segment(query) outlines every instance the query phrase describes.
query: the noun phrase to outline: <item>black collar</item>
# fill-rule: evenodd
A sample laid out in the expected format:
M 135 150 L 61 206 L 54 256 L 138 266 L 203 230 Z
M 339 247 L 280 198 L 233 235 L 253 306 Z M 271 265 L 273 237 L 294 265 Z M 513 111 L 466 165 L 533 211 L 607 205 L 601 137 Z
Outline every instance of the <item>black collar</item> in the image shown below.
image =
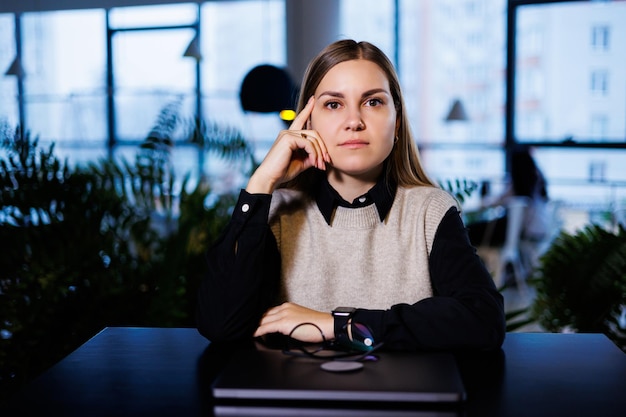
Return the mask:
M 349 202 L 342 198 L 334 188 L 329 184 L 325 175 L 320 175 L 318 184 L 314 196 L 319 209 L 328 224 L 330 225 L 333 214 L 337 206 L 352 208 L 364 207 L 375 203 L 381 222 L 385 219 L 391 208 L 397 188 L 396 183 L 392 180 L 386 181 L 384 175 L 380 177 L 376 184 L 366 193 L 356 198 L 353 202 Z

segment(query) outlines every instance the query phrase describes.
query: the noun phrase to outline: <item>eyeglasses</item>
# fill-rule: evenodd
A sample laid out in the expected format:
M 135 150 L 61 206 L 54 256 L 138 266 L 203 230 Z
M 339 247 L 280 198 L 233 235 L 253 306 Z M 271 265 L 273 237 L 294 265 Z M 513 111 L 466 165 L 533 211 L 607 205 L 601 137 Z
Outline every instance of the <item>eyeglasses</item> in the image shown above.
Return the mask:
M 297 325 L 292 329 L 288 336 L 287 345 L 283 352 L 286 355 L 298 357 L 305 357 L 319 359 L 329 361 L 374 361 L 379 358 L 372 354 L 382 347 L 383 342 L 376 344 L 371 331 L 367 326 L 353 321 L 345 326 L 351 326 L 349 332 L 352 336 L 350 340 L 343 343 L 337 343 L 334 341 L 328 341 L 320 327 L 313 323 L 305 322 Z M 308 343 L 295 340 L 293 337 L 294 332 L 304 326 L 313 326 L 319 331 L 322 338 L 322 343 Z

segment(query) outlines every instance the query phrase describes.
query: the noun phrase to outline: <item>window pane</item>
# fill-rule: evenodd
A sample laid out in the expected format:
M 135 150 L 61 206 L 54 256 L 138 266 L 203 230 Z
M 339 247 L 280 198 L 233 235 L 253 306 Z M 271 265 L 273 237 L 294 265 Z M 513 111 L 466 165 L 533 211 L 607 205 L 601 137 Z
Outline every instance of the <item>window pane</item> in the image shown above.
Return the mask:
M 169 106 L 173 106 L 180 117 L 192 119 L 195 114 L 194 110 L 195 62 L 193 58 L 183 56 L 184 51 L 194 36 L 193 29 L 163 29 L 159 30 L 129 31 L 116 33 L 113 38 L 113 59 L 115 95 L 116 135 L 118 140 L 142 140 L 146 138 L 162 110 Z
M 466 178 L 478 181 L 501 181 L 504 175 L 504 153 L 502 149 L 504 134 L 504 105 L 506 42 L 505 31 L 506 1 L 500 0 L 482 1 L 467 1 L 461 8 L 456 0 L 421 1 L 400 0 L 399 71 L 409 115 L 426 169 L 434 178 Z M 446 120 L 456 99 L 461 102 L 467 116 L 466 120 Z
M 239 130 L 257 148 L 257 160 L 261 160 L 278 132 L 284 125 L 277 115 L 245 115 L 240 107 L 239 92 L 244 76 L 256 65 L 267 63 L 282 67 L 286 65 L 284 0 L 256 0 L 231 2 L 207 2 L 202 4 L 200 27 L 201 38 L 199 44 L 201 49 L 200 76 L 202 117 L 205 122 Z M 192 29 L 163 29 L 137 31 L 125 30 L 114 35 L 114 72 L 116 88 L 116 104 L 117 134 L 120 139 L 144 139 L 162 110 L 171 105 L 184 122 L 195 116 L 195 59 L 182 55 L 194 36 Z M 186 173 L 198 174 L 200 168 L 215 181 L 214 191 L 231 187 L 240 189 L 242 179 L 238 168 L 228 165 L 211 153 L 199 156 L 197 148 L 177 143 L 172 154 L 179 179 Z M 170 25 L 174 22 L 162 18 L 139 20 L 144 12 L 148 15 L 153 8 L 138 8 L 141 12 L 137 14 L 132 10 L 123 25 L 129 30 L 136 26 Z M 137 151 L 136 147 L 121 146 L 116 149 L 116 155 L 125 155 L 128 159 Z M 184 3 L 182 12 L 170 9 L 172 16 L 190 16 Z M 173 139 L 184 139 L 182 126 Z M 117 25 L 122 20 L 119 14 L 114 20 Z M 185 23 L 185 18 L 176 19 L 179 24 Z
M 390 59 L 394 60 L 395 52 L 395 38 L 394 34 L 395 20 L 395 0 L 342 0 L 340 7 L 340 38 L 349 38 L 359 41 L 368 41 L 373 43 L 386 53 Z
M 202 103 L 204 119 L 213 123 L 236 126 L 241 129 L 248 140 L 255 143 L 261 158 L 275 138 L 278 131 L 285 126 L 276 114 L 244 114 L 240 105 L 239 93 L 242 81 L 248 72 L 259 64 L 270 64 L 281 68 L 286 66 L 285 12 L 284 0 L 253 0 L 232 2 L 207 2 L 202 5 L 202 33 L 201 45 L 204 58 L 202 62 Z
M 551 199 L 563 202 L 569 228 L 573 230 L 581 227 L 591 222 L 606 225 L 610 224 L 612 211 L 618 208 L 626 206 L 626 170 L 623 165 L 626 160 L 626 150 L 620 149 L 601 150 L 595 149 L 574 149 L 560 147 L 556 148 L 535 148 L 534 154 L 548 181 L 548 192 Z
M 19 120 L 17 104 L 18 100 L 17 93 L 17 77 L 4 75 L 12 64 L 16 56 L 14 30 L 15 32 L 14 17 L 12 14 L 0 14 L 0 46 L 0 77 L 0 133 L 5 127 L 12 130 L 19 124 Z
M 583 142 L 623 142 L 626 138 L 626 27 L 626 2 L 565 2 L 517 7 L 515 105 L 515 134 L 517 139 L 524 142 L 553 142 L 572 141 Z
M 164 26 L 187 25 L 195 23 L 197 18 L 197 5 L 192 3 L 164 5 L 117 8 L 112 9 L 109 16 L 110 26 L 115 29 L 126 28 L 153 27 Z
M 83 145 L 88 142 L 102 147 L 106 142 L 106 130 L 105 103 L 106 98 L 105 77 L 106 45 L 104 27 L 104 12 L 99 10 L 74 11 L 24 14 L 22 22 L 23 64 L 25 74 L 26 116 L 26 126 L 33 136 L 39 136 L 42 142 L 55 141 L 59 148 L 70 145 Z
M 610 28 L 605 25 L 599 25 L 592 28 L 592 45 L 593 49 L 600 50 L 608 50 L 609 44 L 609 40 Z
M 400 73 L 411 118 L 419 142 L 424 145 L 445 143 L 466 144 L 502 144 L 504 135 L 504 101 L 506 41 L 505 34 L 506 1 L 467 1 L 461 8 L 458 1 L 451 0 L 435 1 L 422 1 L 400 0 Z M 460 100 L 466 112 L 468 121 L 445 121 L 456 99 Z
M 473 180 L 477 182 L 486 181 L 493 182 L 492 192 L 498 187 L 495 183 L 500 183 L 503 179 L 505 170 L 503 152 L 500 148 L 487 149 L 483 148 L 465 149 L 457 147 L 443 147 L 439 148 L 426 148 L 420 150 L 421 156 L 426 162 L 429 175 L 436 181 L 441 182 L 447 180 L 466 179 Z

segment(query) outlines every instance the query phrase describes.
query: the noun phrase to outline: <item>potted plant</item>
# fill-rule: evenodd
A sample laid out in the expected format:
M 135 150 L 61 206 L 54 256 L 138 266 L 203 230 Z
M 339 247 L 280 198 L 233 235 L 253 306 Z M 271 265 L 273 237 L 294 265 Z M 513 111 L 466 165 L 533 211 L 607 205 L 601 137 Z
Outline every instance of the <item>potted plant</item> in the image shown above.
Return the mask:
M 204 252 L 228 221 L 235 196 L 228 194 L 207 201 L 213 187 L 203 178 L 190 188 L 187 176 L 178 182 L 174 175 L 169 155 L 173 144 L 169 136 L 178 122 L 170 107 L 166 106 L 133 162 L 108 159 L 74 167 L 56 157 L 53 145 L 46 149 L 19 128 L 13 131 L 4 130 L 0 142 L 0 239 L 5 244 L 0 254 L 0 393 L 6 395 L 61 359 L 105 326 L 119 325 L 177 327 L 193 326 L 196 290 L 204 270 Z M 188 137 L 203 139 L 205 152 L 212 151 L 229 158 L 250 158 L 251 152 L 234 129 L 197 130 L 201 123 L 190 123 Z M 167 224 L 166 232 L 156 226 L 156 217 Z
M 604 333 L 626 352 L 626 326 L 624 322 L 624 310 L 626 306 L 626 231 L 623 226 L 618 226 L 614 232 L 598 225 L 591 224 L 573 234 L 562 232 L 540 259 L 540 263 L 530 282 L 536 290 L 536 296 L 528 312 L 530 321 L 535 321 L 548 331 L 560 332 L 566 331 Z

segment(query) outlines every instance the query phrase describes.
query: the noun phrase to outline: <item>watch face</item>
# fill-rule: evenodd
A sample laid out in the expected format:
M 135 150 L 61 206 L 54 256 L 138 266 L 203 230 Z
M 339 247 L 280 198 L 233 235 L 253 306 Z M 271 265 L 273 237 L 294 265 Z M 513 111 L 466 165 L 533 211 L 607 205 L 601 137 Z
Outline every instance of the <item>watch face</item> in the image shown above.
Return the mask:
M 337 307 L 333 312 L 334 315 L 343 315 L 341 316 L 353 314 L 355 312 L 356 308 L 352 307 Z

